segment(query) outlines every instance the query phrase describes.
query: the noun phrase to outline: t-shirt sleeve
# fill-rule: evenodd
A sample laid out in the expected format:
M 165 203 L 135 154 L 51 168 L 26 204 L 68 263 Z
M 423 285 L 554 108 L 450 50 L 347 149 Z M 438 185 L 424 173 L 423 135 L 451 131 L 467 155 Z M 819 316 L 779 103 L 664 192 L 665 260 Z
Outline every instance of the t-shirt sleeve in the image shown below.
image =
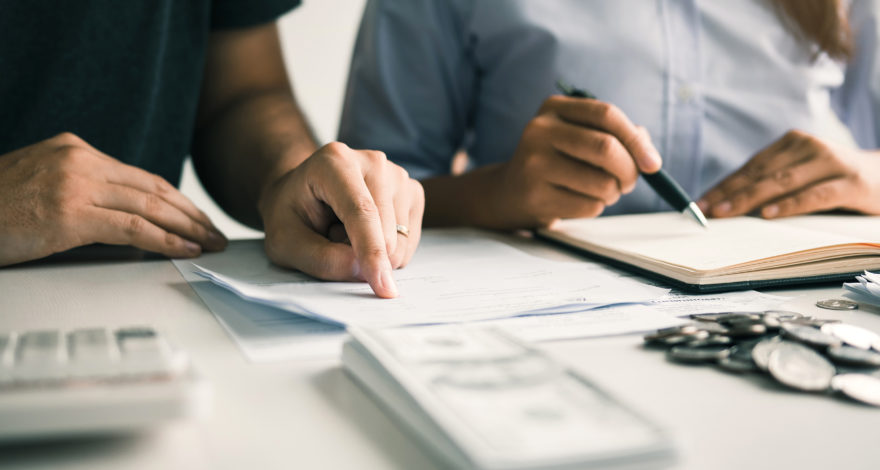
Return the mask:
M 280 16 L 296 7 L 300 4 L 300 0 L 214 0 L 212 4 L 211 21 L 211 29 L 215 30 L 244 28 L 274 21 Z
M 475 79 L 475 74 L 467 59 L 462 22 L 465 13 L 452 0 L 369 0 L 365 9 L 352 60 L 338 139 L 355 148 L 366 148 L 384 151 L 391 160 L 405 168 L 413 178 L 421 179 L 448 174 L 453 156 L 464 140 Z

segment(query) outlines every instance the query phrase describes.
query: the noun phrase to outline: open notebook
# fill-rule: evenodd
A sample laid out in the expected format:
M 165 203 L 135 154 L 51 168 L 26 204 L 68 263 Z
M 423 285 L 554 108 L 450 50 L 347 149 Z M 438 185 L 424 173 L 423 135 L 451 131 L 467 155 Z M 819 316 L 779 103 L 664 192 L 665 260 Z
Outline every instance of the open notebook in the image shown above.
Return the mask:
M 631 269 L 648 276 L 660 278 L 673 286 L 693 292 L 714 292 L 811 283 L 851 279 L 862 271 L 880 268 L 880 217 L 841 215 L 806 216 L 772 221 L 749 217 L 710 220 L 708 229 L 703 228 L 681 213 L 662 213 L 628 215 L 560 221 L 551 228 L 537 231 L 539 236 L 576 249 L 614 265 Z

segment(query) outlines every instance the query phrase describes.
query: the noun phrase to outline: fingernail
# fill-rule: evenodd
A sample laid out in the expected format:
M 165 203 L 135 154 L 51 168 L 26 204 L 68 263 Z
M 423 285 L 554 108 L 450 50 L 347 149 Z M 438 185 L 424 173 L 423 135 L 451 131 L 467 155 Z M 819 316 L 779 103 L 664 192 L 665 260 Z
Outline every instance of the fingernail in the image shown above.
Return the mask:
M 707 212 L 709 205 L 707 201 L 703 199 L 699 199 L 701 200 L 697 201 L 697 205 L 702 212 Z
M 193 242 L 188 240 L 184 240 L 184 246 L 187 252 L 190 254 L 196 255 L 200 253 L 201 247 L 197 244 Z
M 387 290 L 391 297 L 398 297 L 398 291 L 397 287 L 390 270 L 383 270 L 380 275 L 380 284 L 383 288 Z
M 207 234 L 208 241 L 211 246 L 218 247 L 225 245 L 227 241 L 223 235 L 218 232 L 214 231 L 208 231 L 208 236 Z
M 723 201 L 719 203 L 714 207 L 714 212 L 718 214 L 724 214 L 730 212 L 730 211 L 732 207 L 730 202 L 728 201 Z
M 766 218 L 770 218 L 774 217 L 779 213 L 779 209 L 778 205 L 774 204 L 772 204 L 764 207 L 762 211 L 764 217 Z

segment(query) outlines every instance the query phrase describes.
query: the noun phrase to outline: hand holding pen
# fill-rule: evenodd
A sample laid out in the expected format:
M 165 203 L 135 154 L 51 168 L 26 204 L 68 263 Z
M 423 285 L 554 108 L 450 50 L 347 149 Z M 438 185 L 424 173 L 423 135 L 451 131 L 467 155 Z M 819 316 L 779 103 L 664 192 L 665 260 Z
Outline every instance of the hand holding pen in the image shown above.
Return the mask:
M 642 176 L 651 187 L 668 203 L 676 210 L 692 217 L 703 227 L 708 227 L 707 221 L 702 211 L 681 186 L 664 170 L 660 168 L 655 171 L 647 171 L 639 167 L 643 172 Z M 566 96 L 596 100 L 599 99 L 587 91 L 573 87 L 559 80 L 556 85 Z M 644 132 L 644 128 L 639 129 Z
M 555 95 L 545 101 L 536 115 L 526 126 L 511 160 L 503 164 L 481 168 L 466 174 L 461 178 L 482 179 L 471 186 L 480 187 L 485 201 L 473 209 L 479 217 L 472 217 L 471 222 L 486 227 L 504 229 L 545 227 L 562 218 L 596 217 L 607 207 L 616 203 L 621 196 L 633 190 L 641 173 L 654 173 L 661 168 L 661 158 L 646 131 L 632 123 L 620 109 L 606 102 L 578 97 Z

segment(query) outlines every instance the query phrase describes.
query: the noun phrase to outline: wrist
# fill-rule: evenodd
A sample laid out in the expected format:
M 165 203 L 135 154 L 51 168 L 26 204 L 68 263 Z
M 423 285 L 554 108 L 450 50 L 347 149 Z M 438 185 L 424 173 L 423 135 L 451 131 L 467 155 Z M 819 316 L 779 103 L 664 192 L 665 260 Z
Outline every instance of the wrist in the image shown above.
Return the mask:
M 449 175 L 428 179 L 422 181 L 426 196 L 424 225 L 428 227 L 471 226 L 492 229 L 505 228 L 504 206 L 498 203 L 505 199 L 499 194 L 502 187 L 503 175 L 503 164 L 496 164 L 482 167 L 461 175 L 453 176 Z

